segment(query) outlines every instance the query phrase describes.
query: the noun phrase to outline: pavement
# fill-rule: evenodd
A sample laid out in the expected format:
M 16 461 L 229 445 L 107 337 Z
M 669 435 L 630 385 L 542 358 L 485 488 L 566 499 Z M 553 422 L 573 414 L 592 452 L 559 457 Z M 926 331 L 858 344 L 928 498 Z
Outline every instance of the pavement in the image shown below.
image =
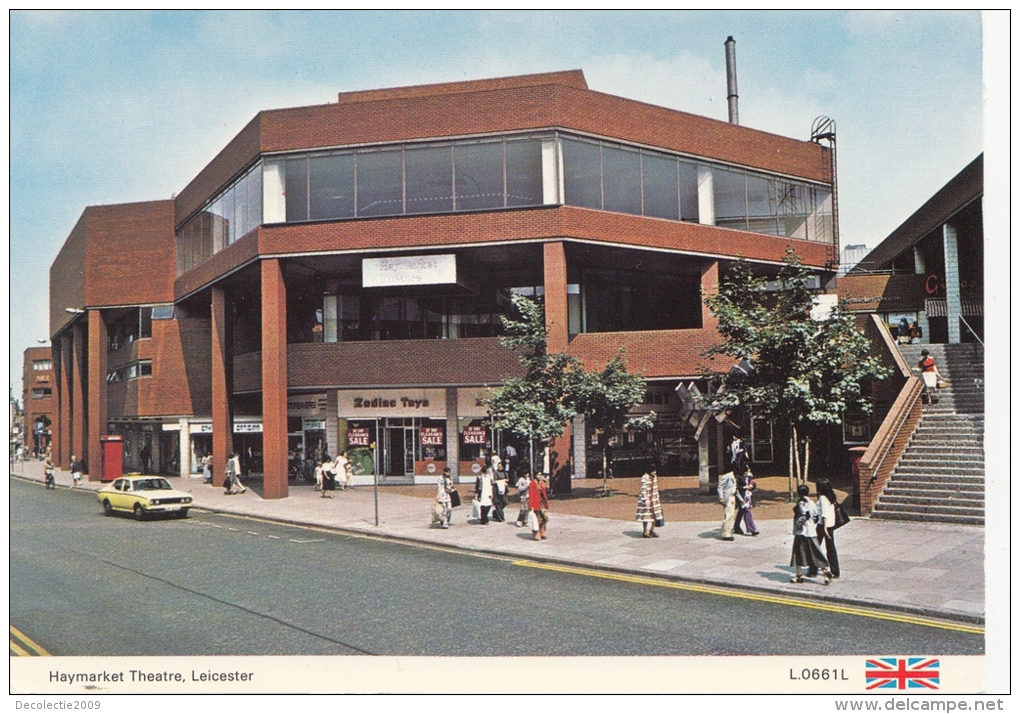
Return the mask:
M 519 505 L 512 500 L 506 510 L 508 522 L 480 525 L 471 517 L 470 500 L 455 510 L 449 530 L 430 526 L 431 498 L 397 494 L 392 487 L 378 492 L 378 526 L 374 488 L 358 486 L 325 499 L 309 485 L 291 485 L 286 499 L 264 500 L 251 487 L 243 494 L 226 496 L 223 488 L 203 484 L 202 478 L 170 478 L 176 489 L 192 493 L 196 509 L 497 555 L 564 567 L 717 586 L 734 590 L 891 611 L 966 622 L 985 622 L 984 527 L 905 522 L 856 518 L 835 533 L 842 576 L 825 587 L 820 577 L 800 584 L 790 583 L 791 519 L 757 521 L 761 535 L 724 541 L 719 538 L 719 521 L 675 521 L 658 529 L 659 539 L 643 539 L 637 521 L 558 513 L 556 499 L 551 500 L 547 540 L 533 541 L 529 529 L 514 526 Z M 42 482 L 42 461 L 15 462 L 11 475 Z M 57 487 L 72 487 L 69 472 L 57 470 Z M 105 484 L 85 481 L 77 488 L 96 491 Z M 470 485 L 458 485 L 462 497 L 470 496 Z

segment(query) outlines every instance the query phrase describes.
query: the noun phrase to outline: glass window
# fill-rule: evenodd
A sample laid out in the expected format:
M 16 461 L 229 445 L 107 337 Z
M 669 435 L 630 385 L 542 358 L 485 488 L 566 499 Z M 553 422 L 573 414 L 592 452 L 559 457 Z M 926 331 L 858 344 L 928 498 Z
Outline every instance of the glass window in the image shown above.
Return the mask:
M 602 208 L 601 168 L 601 150 L 597 144 L 567 139 L 562 139 L 565 202 L 569 205 L 600 209 Z
M 50 397 L 52 394 L 52 388 L 32 388 L 32 395 L 33 399 L 40 399 Z
M 223 249 L 226 245 L 227 231 L 226 229 L 227 223 L 225 216 L 222 196 L 214 202 L 209 210 L 210 215 L 213 252 L 216 253 Z
M 171 305 L 160 305 L 152 307 L 151 320 L 168 320 L 173 318 L 174 314 L 174 305 L 170 304 Z
M 152 361 L 139 361 L 139 376 L 152 376 Z
M 405 154 L 406 200 L 406 213 L 413 214 L 449 212 L 453 210 L 453 169 L 452 146 L 406 149 Z
M 776 181 L 749 173 L 746 180 L 747 194 L 748 230 L 759 233 L 774 235 L 778 233 L 776 205 Z
M 603 210 L 642 215 L 641 197 L 641 158 L 639 152 L 633 150 L 602 146 L 603 172 Z
M 700 222 L 698 182 L 698 169 L 695 164 L 684 161 L 679 161 L 680 186 L 681 220 L 685 221 Z
M 337 304 L 337 296 L 326 294 L 323 299 L 323 341 L 327 343 L 335 343 L 338 339 Z
M 403 163 L 401 150 L 383 151 L 358 153 L 356 178 L 357 184 L 357 213 L 358 217 L 393 215 L 403 214 Z
M 542 142 L 538 140 L 509 140 L 505 142 L 506 160 L 506 186 L 507 194 L 506 203 L 507 207 L 543 205 L 543 171 Z
M 672 220 L 680 220 L 678 180 L 678 163 L 676 159 L 643 152 L 642 159 L 643 203 L 644 215 Z
M 802 239 L 807 239 L 808 196 L 807 187 L 789 182 L 779 181 L 777 185 L 777 204 L 780 228 L 778 233 L 785 236 Z
M 139 338 L 152 338 L 152 317 L 153 307 L 142 307 L 139 311 Z
M 504 155 L 504 142 L 487 143 L 455 146 L 454 151 L 456 186 L 456 210 L 476 210 L 494 208 L 502 208 L 504 204 Z
M 262 174 L 260 163 L 250 170 L 246 180 L 248 185 L 247 193 L 246 214 L 246 233 L 256 229 L 261 224 L 262 210 Z
M 33 371 L 47 371 L 52 369 L 52 360 L 47 359 L 45 360 L 37 360 L 33 361 Z
M 833 224 L 831 192 L 820 188 L 811 188 L 814 200 L 813 220 L 809 224 L 809 239 L 824 242 L 831 242 L 833 238 Z
M 235 215 L 235 193 L 232 188 L 226 192 L 223 197 L 223 208 L 225 220 L 225 236 L 227 245 L 233 243 L 237 238 L 236 231 L 237 229 Z
M 312 157 L 308 164 L 310 201 L 309 205 L 309 219 L 316 220 L 351 218 L 355 217 L 355 158 L 353 154 Z
M 746 229 L 747 225 L 746 216 L 746 194 L 745 177 L 743 171 L 734 171 L 717 168 L 712 168 L 716 225 L 729 228 Z
M 305 156 L 286 161 L 285 177 L 286 219 L 289 222 L 308 220 L 308 160 Z

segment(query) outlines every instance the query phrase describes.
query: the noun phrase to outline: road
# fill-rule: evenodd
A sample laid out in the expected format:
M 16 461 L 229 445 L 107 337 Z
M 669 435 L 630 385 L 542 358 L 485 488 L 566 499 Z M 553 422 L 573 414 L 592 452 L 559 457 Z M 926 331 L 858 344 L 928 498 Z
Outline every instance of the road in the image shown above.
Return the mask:
M 125 517 L 104 517 L 94 494 L 62 489 L 47 492 L 40 484 L 11 479 L 10 623 L 53 656 L 331 655 L 409 655 L 504 656 L 745 655 L 919 653 L 938 655 L 984 653 L 983 635 L 820 610 L 528 567 L 518 561 L 195 511 L 187 519 L 137 522 Z

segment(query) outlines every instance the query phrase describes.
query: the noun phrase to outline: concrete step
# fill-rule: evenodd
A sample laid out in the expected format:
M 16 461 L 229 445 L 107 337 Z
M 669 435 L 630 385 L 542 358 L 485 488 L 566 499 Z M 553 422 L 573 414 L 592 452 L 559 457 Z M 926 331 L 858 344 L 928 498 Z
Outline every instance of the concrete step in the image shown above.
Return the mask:
M 936 487 L 936 485 L 968 486 L 978 486 L 984 489 L 984 473 L 967 476 L 956 476 L 948 474 L 930 474 L 926 473 L 910 474 L 894 474 L 887 483 L 887 488 L 891 485 L 899 486 L 908 484 L 912 485 L 916 484 L 920 487 Z
M 942 467 L 931 467 L 897 466 L 891 478 L 920 476 L 921 477 L 958 477 L 962 479 L 975 478 L 984 480 L 985 470 L 982 465 L 971 467 L 965 467 L 958 465 L 951 465 Z
M 917 522 L 948 523 L 952 524 L 982 526 L 984 525 L 984 515 L 961 515 L 939 514 L 916 513 L 912 511 L 900 510 L 875 510 L 870 517 L 881 520 L 893 520 Z
M 908 506 L 888 504 L 883 504 L 881 501 L 875 505 L 875 512 L 903 512 L 907 511 L 921 515 L 930 515 L 984 517 L 984 505 L 973 506 L 957 505 L 922 505 L 912 504 Z
M 884 506 L 917 506 L 934 507 L 945 506 L 984 507 L 984 493 L 972 494 L 964 493 L 958 494 L 933 494 L 924 496 L 893 494 L 883 493 L 879 501 Z

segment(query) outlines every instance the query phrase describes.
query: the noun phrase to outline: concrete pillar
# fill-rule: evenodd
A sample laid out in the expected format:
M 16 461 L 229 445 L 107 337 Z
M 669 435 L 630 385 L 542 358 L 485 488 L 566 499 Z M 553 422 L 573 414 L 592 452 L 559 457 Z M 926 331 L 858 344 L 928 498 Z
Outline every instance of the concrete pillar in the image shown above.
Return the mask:
M 961 340 L 961 329 L 960 318 L 962 311 L 960 288 L 959 262 L 957 232 L 955 227 L 947 223 L 943 225 L 943 247 L 945 271 L 948 335 L 948 344 L 959 344 Z
M 706 166 L 697 166 L 697 173 L 698 196 L 699 218 L 699 223 L 707 225 L 715 225 L 714 198 L 714 182 L 711 168 Z
M 922 309 L 918 314 L 918 326 L 921 330 L 922 334 L 920 341 L 921 344 L 930 344 L 930 331 L 927 313 Z
M 707 428 L 702 430 L 698 440 L 699 485 L 699 489 L 703 492 L 709 492 L 710 488 L 709 441 L 709 431 Z
M 57 432 L 58 442 L 56 451 L 57 465 L 66 469 L 69 465 L 71 450 L 71 387 L 70 374 L 72 367 L 72 339 L 68 331 L 54 346 L 58 348 L 59 352 L 53 355 L 55 368 L 59 368 L 56 381 L 58 398 L 58 416 Z M 82 454 L 74 454 L 80 458 Z
M 214 286 L 211 290 L 211 343 L 212 347 L 211 362 L 211 399 L 213 455 L 213 471 L 214 483 L 219 484 L 225 469 L 228 454 L 233 452 L 233 430 L 229 380 L 229 357 L 226 347 L 227 328 L 226 319 L 226 299 L 224 289 Z
M 261 262 L 262 332 L 262 396 L 263 418 L 264 497 L 268 499 L 286 498 L 288 494 L 287 359 L 286 288 L 283 275 L 283 267 L 279 259 L 268 259 Z
M 914 245 L 913 251 L 915 270 L 915 274 L 920 275 L 925 274 L 926 270 L 924 255 L 919 246 Z
M 190 425 L 188 418 L 181 418 L 179 421 L 180 426 L 179 437 L 179 470 L 181 478 L 190 478 L 191 473 Z
M 84 385 L 86 363 L 84 326 L 81 321 L 76 321 L 72 328 L 71 339 L 70 402 L 70 452 L 80 459 L 85 459 L 89 468 L 91 469 L 90 455 L 87 451 L 85 439 L 87 416 L 84 394 Z
M 454 387 L 447 387 L 445 391 L 446 413 L 445 438 L 446 442 L 446 456 L 447 464 L 451 470 L 451 476 L 455 484 L 459 482 L 459 440 L 458 389 Z
M 587 447 L 585 422 L 583 416 L 578 416 L 574 418 L 571 430 L 573 439 L 574 478 L 582 479 L 587 477 L 586 472 L 587 459 L 586 457 Z
M 338 395 L 337 390 L 332 389 L 326 391 L 326 428 L 327 450 L 330 455 L 335 456 L 345 449 L 345 434 L 341 437 L 339 426 L 338 407 Z
M 102 446 L 99 438 L 107 434 L 107 331 L 104 319 L 100 310 L 87 310 L 88 320 L 88 401 L 87 448 L 90 481 L 100 481 L 102 465 Z

